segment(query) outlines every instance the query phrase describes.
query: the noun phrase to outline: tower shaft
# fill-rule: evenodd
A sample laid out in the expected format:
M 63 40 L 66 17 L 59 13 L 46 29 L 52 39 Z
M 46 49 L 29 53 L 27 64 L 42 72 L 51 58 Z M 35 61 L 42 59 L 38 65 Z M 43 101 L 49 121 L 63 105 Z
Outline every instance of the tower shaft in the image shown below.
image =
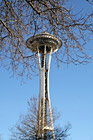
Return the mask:
M 53 124 L 52 114 L 51 107 L 49 92 L 49 74 L 51 58 L 51 54 L 55 52 L 59 49 L 60 49 L 62 45 L 62 41 L 54 36 L 46 32 L 41 32 L 43 33 L 38 34 L 27 39 L 26 44 L 29 49 L 31 49 L 31 51 L 37 54 L 38 58 L 38 63 L 40 79 L 40 84 L 39 101 L 38 107 L 37 124 L 37 133 L 39 138 L 44 140 L 51 139 L 47 137 L 48 133 L 52 132 L 52 139 L 55 140 Z
M 41 139 L 47 140 L 47 134 L 50 130 L 51 131 L 53 140 L 55 140 L 54 132 L 53 123 L 52 114 L 50 101 L 49 92 L 49 76 L 50 64 L 51 60 L 52 48 L 49 54 L 49 57 L 47 61 L 46 45 L 45 44 L 44 49 L 42 54 L 39 53 L 39 47 L 38 50 L 38 64 L 39 68 L 40 82 L 40 88 L 39 97 L 38 112 L 38 119 L 37 117 L 38 125 L 37 123 L 38 129 L 38 136 L 41 137 L 43 138 Z M 49 116 L 48 114 L 49 111 Z M 48 118 L 50 119 L 47 119 Z

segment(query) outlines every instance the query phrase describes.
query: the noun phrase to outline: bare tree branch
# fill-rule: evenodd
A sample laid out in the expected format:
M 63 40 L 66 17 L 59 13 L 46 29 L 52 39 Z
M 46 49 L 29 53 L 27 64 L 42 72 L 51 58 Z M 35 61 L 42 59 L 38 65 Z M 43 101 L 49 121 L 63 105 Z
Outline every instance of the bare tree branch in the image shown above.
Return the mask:
M 10 140 L 40 140 L 43 138 L 39 137 L 38 138 L 37 131 L 38 131 L 37 128 L 38 130 L 37 125 L 37 121 L 38 107 L 38 103 L 36 98 L 31 98 L 28 103 L 28 111 L 26 115 L 21 115 L 20 118 L 19 122 L 16 125 L 16 126 L 11 129 L 11 136 Z M 57 140 L 62 139 L 67 140 L 65 139 L 69 136 L 68 131 L 70 130 L 71 126 L 72 125 L 68 124 L 63 128 L 61 128 L 55 125 L 55 130 L 54 128 L 55 134 L 55 139 Z M 55 123 L 57 121 L 59 117 L 59 113 L 56 112 L 58 111 L 53 111 L 53 119 Z M 47 132 L 47 138 L 48 140 L 52 140 L 52 137 L 51 132 Z
M 85 0 L 91 4 L 93 4 L 93 0 Z
M 75 14 L 75 12 L 73 8 L 67 6 L 71 3 L 67 0 L 34 0 L 18 0 L 20 1 L 12 0 L 1 0 L 0 3 L 0 14 L 1 12 L 0 19 L 0 62 L 2 66 L 7 67 L 7 69 L 11 69 L 12 68 L 14 72 L 15 73 L 21 76 L 25 75 L 26 76 L 32 79 L 32 75 L 36 72 L 37 72 L 37 58 L 36 54 L 32 54 L 31 50 L 28 50 L 26 46 L 26 39 L 30 36 L 32 36 L 44 31 L 48 32 L 54 35 L 62 40 L 63 44 L 62 48 L 53 55 L 53 57 L 56 61 L 58 66 L 62 63 L 68 63 L 66 64 L 72 63 L 76 65 L 78 64 L 87 63 L 91 61 L 92 57 L 87 50 L 88 49 L 87 42 L 92 39 L 93 31 L 93 14 L 92 9 L 89 14 L 85 13 L 79 12 L 79 14 Z

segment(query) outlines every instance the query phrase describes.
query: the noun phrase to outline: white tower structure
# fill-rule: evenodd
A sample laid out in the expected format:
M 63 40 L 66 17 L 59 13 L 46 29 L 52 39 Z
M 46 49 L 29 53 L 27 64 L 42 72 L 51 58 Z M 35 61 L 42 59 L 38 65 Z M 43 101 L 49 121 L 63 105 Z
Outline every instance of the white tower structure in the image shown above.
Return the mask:
M 44 32 L 29 38 L 28 39 L 26 42 L 28 48 L 32 50 L 32 52 L 33 52 L 37 53 L 38 61 L 39 72 L 40 80 L 40 86 L 39 99 L 38 110 L 37 123 L 38 133 L 38 137 L 42 137 L 42 139 L 47 140 L 47 132 L 51 131 L 52 137 L 53 140 L 55 140 L 54 130 L 53 126 L 53 122 L 52 115 L 51 106 L 49 92 L 49 74 L 51 58 L 51 54 L 57 51 L 62 45 L 62 41 L 54 36 L 46 32 Z M 49 123 L 47 117 L 49 117 Z M 49 111 L 49 116 L 48 114 Z

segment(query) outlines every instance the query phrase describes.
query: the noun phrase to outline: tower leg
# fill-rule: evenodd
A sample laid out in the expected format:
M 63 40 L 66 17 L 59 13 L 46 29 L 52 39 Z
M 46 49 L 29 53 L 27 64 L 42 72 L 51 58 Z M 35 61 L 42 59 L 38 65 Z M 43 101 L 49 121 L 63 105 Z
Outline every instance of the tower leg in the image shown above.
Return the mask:
M 52 115 L 51 106 L 50 100 L 49 89 L 49 73 L 51 60 L 52 48 L 51 51 L 49 55 L 48 69 L 47 74 L 47 91 L 48 101 L 49 113 L 51 126 L 52 130 L 52 134 L 53 140 L 55 140 L 54 130 L 53 123 Z
M 40 57 L 39 50 L 38 48 L 38 64 L 39 68 L 40 82 L 40 88 L 39 99 L 38 110 L 37 125 L 38 133 L 38 137 L 42 137 L 42 139 L 47 140 L 47 132 L 49 131 L 53 132 L 52 133 L 53 140 L 55 140 L 54 131 L 53 125 L 52 114 L 50 101 L 49 92 L 49 72 L 50 66 L 51 56 L 52 50 L 50 54 L 49 53 L 49 57 L 48 68 L 47 67 L 47 63 L 46 65 L 47 60 L 46 49 L 46 45 L 44 48 L 44 52 Z M 47 120 L 47 109 L 49 109 L 50 127 L 49 125 L 48 127 Z

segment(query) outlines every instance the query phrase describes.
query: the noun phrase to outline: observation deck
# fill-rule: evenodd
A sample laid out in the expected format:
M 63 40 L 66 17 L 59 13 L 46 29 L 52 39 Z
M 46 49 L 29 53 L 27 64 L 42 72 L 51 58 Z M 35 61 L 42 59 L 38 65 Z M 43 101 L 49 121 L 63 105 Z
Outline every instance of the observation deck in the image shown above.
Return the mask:
M 52 35 L 46 32 L 43 32 L 39 34 L 31 37 L 27 39 L 26 44 L 28 48 L 32 50 L 32 52 L 36 52 L 37 53 L 39 49 L 39 53 L 42 53 L 40 54 L 44 53 L 44 48 L 46 45 L 46 55 L 48 52 L 49 54 L 52 48 L 52 52 L 56 52 L 60 47 L 61 49 L 62 43 L 62 41 L 54 36 L 55 35 Z

